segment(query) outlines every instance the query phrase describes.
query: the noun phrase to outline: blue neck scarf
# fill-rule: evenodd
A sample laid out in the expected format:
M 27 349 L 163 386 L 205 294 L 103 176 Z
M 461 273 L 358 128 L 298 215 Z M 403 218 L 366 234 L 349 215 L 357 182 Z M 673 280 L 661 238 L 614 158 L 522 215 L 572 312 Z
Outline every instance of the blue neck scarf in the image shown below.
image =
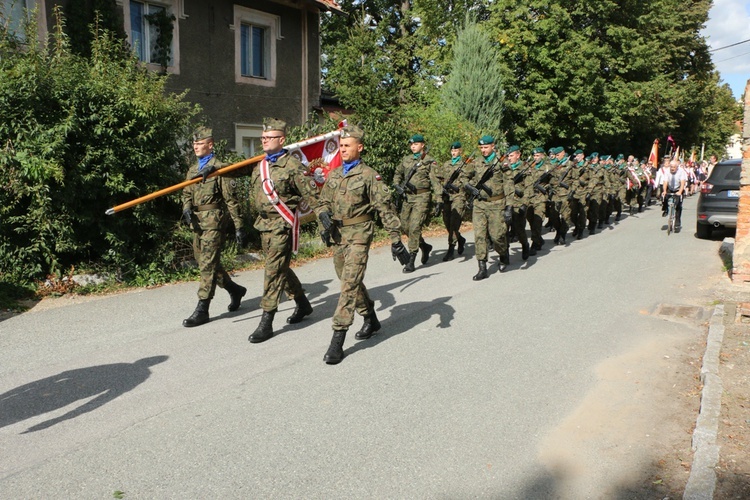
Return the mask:
M 485 157 L 484 156 L 485 162 L 486 163 L 490 163 L 494 160 L 496 156 L 496 152 L 493 151 L 489 156 Z
M 266 154 L 266 158 L 265 159 L 270 163 L 276 163 L 280 157 L 287 153 L 288 152 L 286 149 L 282 149 L 282 150 L 276 153 L 272 154 Z
M 456 157 L 451 159 L 452 166 L 458 163 L 461 159 L 461 157 L 459 156 Z
M 199 166 L 198 171 L 201 171 L 213 157 L 215 155 L 212 153 L 208 155 L 198 159 L 199 163 Z
M 358 165 L 361 161 L 361 159 L 358 159 L 347 162 L 345 161 L 342 166 L 344 175 L 346 176 L 349 172 L 351 170 Z
M 421 159 L 422 154 L 421 152 L 419 153 L 413 153 L 414 160 L 415 159 Z

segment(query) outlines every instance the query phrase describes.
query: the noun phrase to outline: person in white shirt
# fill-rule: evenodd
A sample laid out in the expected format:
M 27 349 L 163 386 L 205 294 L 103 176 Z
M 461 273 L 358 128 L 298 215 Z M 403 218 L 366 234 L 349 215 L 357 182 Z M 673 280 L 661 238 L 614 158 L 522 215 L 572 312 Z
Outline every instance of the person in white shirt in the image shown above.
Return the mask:
M 683 168 L 680 168 L 677 160 L 673 159 L 670 163 L 669 173 L 664 176 L 662 187 L 662 207 L 663 211 L 662 216 L 666 216 L 668 208 L 667 200 L 669 195 L 674 195 L 676 198 L 676 207 L 675 230 L 679 230 L 681 226 L 682 201 L 684 196 L 688 178 L 687 173 Z

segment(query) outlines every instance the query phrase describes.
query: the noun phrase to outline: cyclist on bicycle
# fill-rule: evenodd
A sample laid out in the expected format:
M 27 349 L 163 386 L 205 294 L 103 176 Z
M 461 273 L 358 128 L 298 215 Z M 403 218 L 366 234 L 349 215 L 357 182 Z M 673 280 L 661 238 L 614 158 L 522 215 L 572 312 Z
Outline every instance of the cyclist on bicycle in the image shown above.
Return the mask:
M 679 167 L 678 161 L 674 159 L 670 161 L 669 173 L 665 175 L 663 180 L 662 201 L 662 216 L 666 216 L 668 211 L 668 200 L 669 196 L 675 196 L 675 230 L 679 230 L 681 226 L 681 221 L 682 203 L 688 178 L 686 171 Z

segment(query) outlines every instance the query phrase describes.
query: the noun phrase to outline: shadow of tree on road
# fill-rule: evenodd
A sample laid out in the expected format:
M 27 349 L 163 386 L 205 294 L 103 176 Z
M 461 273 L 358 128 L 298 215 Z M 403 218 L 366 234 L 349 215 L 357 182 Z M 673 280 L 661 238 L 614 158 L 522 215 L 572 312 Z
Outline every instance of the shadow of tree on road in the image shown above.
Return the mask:
M 95 396 L 95 398 L 64 414 L 29 427 L 23 434 L 46 429 L 56 424 L 92 411 L 111 401 L 134 388 L 146 380 L 151 374 L 149 367 L 166 361 L 169 356 L 161 355 L 141 359 L 132 363 L 120 363 L 96 366 L 65 371 L 56 375 L 26 384 L 0 395 L 0 428 L 14 424 L 67 406 L 78 401 Z

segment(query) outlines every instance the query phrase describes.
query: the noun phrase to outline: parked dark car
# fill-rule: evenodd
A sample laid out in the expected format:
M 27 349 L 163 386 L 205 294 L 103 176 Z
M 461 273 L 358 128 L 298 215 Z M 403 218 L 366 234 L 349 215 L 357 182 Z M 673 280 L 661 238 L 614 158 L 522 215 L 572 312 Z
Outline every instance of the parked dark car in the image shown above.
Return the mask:
M 741 159 L 733 159 L 723 161 L 715 165 L 708 179 L 703 183 L 697 204 L 697 215 L 696 234 L 698 238 L 709 238 L 714 228 L 736 228 L 737 220 L 740 187 Z

